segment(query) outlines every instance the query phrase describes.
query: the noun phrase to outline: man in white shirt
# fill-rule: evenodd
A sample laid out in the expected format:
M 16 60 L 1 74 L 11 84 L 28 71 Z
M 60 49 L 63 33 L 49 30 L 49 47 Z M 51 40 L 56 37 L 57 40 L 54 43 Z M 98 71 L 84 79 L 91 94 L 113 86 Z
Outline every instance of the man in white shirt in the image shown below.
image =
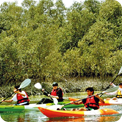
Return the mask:
M 110 93 L 106 93 L 104 94 L 111 95 L 115 95 L 117 96 L 112 99 L 115 100 L 118 98 L 122 98 L 122 83 L 119 84 L 119 89 L 117 91 Z M 116 87 L 116 85 L 112 83 L 110 84 L 115 87 Z M 110 98 L 107 98 L 107 100 L 110 100 Z
M 21 91 L 21 89 L 19 89 L 19 86 L 15 86 L 14 89 L 14 93 L 16 93 L 13 97 L 12 99 L 8 100 L 2 100 L 2 102 L 8 102 L 17 101 L 17 104 L 15 105 L 29 105 L 29 101 L 30 101 L 26 92 L 25 91 Z

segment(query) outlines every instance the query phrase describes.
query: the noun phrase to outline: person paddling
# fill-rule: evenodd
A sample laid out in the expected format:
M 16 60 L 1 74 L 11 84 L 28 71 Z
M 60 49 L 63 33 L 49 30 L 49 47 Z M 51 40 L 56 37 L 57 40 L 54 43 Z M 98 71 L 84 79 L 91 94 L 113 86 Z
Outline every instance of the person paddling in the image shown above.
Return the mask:
M 53 82 L 52 87 L 53 85 L 53 88 L 50 94 L 48 93 L 43 89 L 42 90 L 43 94 L 50 97 L 50 100 L 49 98 L 44 98 L 40 101 L 36 104 L 50 103 L 53 103 L 53 100 L 51 98 L 55 98 L 59 101 L 57 102 L 62 102 L 63 100 L 63 92 L 61 88 L 59 86 L 58 88 L 58 83 L 57 82 Z
M 13 101 L 17 101 L 17 104 L 15 105 L 29 105 L 29 101 L 30 101 L 26 92 L 24 91 L 20 91 L 22 90 L 18 88 L 21 86 L 17 85 L 19 86 L 15 86 L 14 89 L 14 93 L 16 93 L 13 97 L 12 99 L 8 100 L 2 100 L 2 102 L 8 102 L 8 103 Z
M 105 93 L 105 94 L 110 95 L 116 95 L 116 97 L 113 97 L 112 100 L 117 100 L 117 98 L 121 98 L 122 100 L 122 83 L 119 84 L 119 89 L 117 91 L 109 93 Z M 112 85 L 114 87 L 116 87 L 116 85 L 112 83 L 109 84 Z M 112 98 L 106 98 L 106 100 L 110 100 Z
M 88 97 L 84 99 L 80 100 L 76 102 L 71 102 L 77 105 L 82 104 L 82 102 L 85 106 L 85 108 L 80 108 L 79 111 L 87 111 L 95 109 L 94 110 L 100 109 L 99 108 L 99 101 L 103 103 L 104 103 L 104 100 L 97 95 L 98 94 L 94 95 L 93 96 L 94 92 L 94 89 L 92 87 L 88 87 L 87 89 L 86 87 L 86 90 Z

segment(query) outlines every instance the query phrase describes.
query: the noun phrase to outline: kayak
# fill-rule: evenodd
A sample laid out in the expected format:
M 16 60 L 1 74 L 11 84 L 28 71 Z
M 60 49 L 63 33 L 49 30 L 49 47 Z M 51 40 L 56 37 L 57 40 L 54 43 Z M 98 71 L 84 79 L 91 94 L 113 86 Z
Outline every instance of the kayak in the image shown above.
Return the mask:
M 101 106 L 112 105 L 122 105 L 122 98 L 118 98 L 117 100 L 111 100 L 113 99 L 108 100 L 104 99 L 104 102 L 106 103 L 101 103 L 100 101 L 99 105 Z M 70 102 L 71 101 L 76 101 L 80 99 L 74 98 L 69 97 Z
M 57 104 L 59 105 L 54 105 L 54 103 L 40 104 L 36 104 L 22 105 L 0 105 L 0 112 L 18 112 L 30 110 L 38 110 L 38 107 L 44 107 L 45 108 L 50 107 L 50 109 L 54 109 L 55 111 L 56 107 L 54 106 L 57 106 L 59 109 L 59 106 L 69 103 L 69 101 L 64 101 L 66 102 L 60 102 Z M 67 108 L 74 108 L 83 107 L 84 105 L 83 104 L 77 105 L 71 104 L 64 107 Z
M 0 105 L 0 113 L 3 112 L 21 112 L 27 110 L 38 110 L 38 107 L 48 107 L 48 104 L 40 104 L 42 105 L 35 104 L 31 104 L 29 105 Z
M 31 104 L 22 106 L 16 105 L 0 105 L 0 112 L 17 112 L 18 111 L 19 112 L 27 110 L 38 110 L 38 107 L 44 107 L 45 108 L 50 107 L 50 109 L 52 109 L 56 110 L 56 108 L 60 108 L 60 105 L 64 105 L 64 107 L 61 108 L 75 108 L 84 107 L 84 104 L 81 104 L 77 105 L 73 104 L 65 105 L 65 104 L 69 103 L 69 101 L 62 101 L 64 102 L 59 102 L 58 105 L 54 105 L 54 103 L 40 104 Z M 103 103 L 98 103 L 101 105 L 99 106 L 112 105 L 122 105 L 122 99 L 118 98 L 120 99 L 115 100 L 109 99 L 111 100 L 103 100 L 105 101 L 104 105 Z M 69 97 L 69 100 L 71 101 L 75 101 L 80 99 L 74 98 Z
M 38 108 L 40 111 L 41 112 L 46 116 L 50 118 L 65 117 L 79 117 L 93 115 L 109 115 L 118 114 L 120 113 L 112 109 L 107 109 L 107 108 L 95 110 L 87 111 L 75 111 L 61 110 L 52 110 L 47 108 L 39 107 Z
M 106 100 L 105 98 L 104 102 L 105 100 L 105 104 L 112 105 L 122 105 L 122 98 L 118 98 L 117 100 L 109 99 L 111 100 Z
M 6 113 L 11 112 L 19 112 L 31 110 L 37 110 L 38 111 L 39 110 L 38 107 L 42 107 L 46 108 L 50 107 L 48 108 L 56 110 L 56 107 L 54 106 L 60 107 L 58 106 L 62 106 L 60 105 L 53 105 L 52 103 L 48 103 L 46 104 L 36 104 L 22 105 L 0 105 L 0 113 L 4 112 L 8 112 Z M 66 107 L 67 108 L 70 106 Z
M 22 106 L 16 105 L 0 105 L 0 112 L 15 112 L 19 111 L 17 112 L 28 110 L 38 110 L 38 107 L 44 107 L 45 108 L 50 107 L 50 109 L 56 110 L 56 108 L 60 108 L 60 105 L 64 105 L 64 107 L 61 108 L 75 108 L 84 107 L 84 104 L 81 104 L 77 105 L 73 104 L 65 105 L 65 104 L 69 103 L 69 101 L 62 101 L 64 102 L 59 102 L 58 105 L 54 105 L 54 103 L 40 104 L 31 104 Z M 122 99 L 118 98 L 120 99 L 115 100 L 109 99 L 111 100 L 103 100 L 105 101 L 104 105 L 103 103 L 100 103 L 100 106 L 111 105 L 122 105 Z M 80 99 L 74 98 L 69 97 L 69 100 L 71 101 L 75 101 Z

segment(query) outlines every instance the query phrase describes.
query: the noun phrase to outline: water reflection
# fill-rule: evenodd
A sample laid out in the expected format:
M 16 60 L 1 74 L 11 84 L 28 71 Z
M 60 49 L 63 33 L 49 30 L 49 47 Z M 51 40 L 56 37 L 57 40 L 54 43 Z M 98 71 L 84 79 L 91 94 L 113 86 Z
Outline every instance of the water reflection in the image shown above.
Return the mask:
M 45 122 L 89 122 L 87 121 L 92 122 L 118 122 L 120 121 L 116 121 L 120 119 L 120 116 L 104 116 L 98 117 L 92 116 L 94 117 L 86 117 L 76 118 L 72 118 L 58 119 L 50 119 Z M 121 122 L 122 122 L 122 121 L 121 120 Z
M 86 116 L 79 118 L 58 118 L 50 119 L 45 116 L 40 112 L 34 111 L 28 111 L 30 112 L 16 113 L 1 113 L 1 117 L 4 121 L 9 122 L 122 122 L 122 118 L 120 114 L 119 115 L 99 116 Z
M 1 118 L 5 121 L 8 122 L 42 122 L 43 120 L 43 122 L 47 121 L 48 118 L 44 116 L 41 112 L 37 111 L 25 111 L 27 112 L 23 112 L 19 113 L 19 112 L 14 113 L 16 112 L 8 113 L 0 113 Z
M 122 122 L 122 115 L 118 121 L 115 122 Z
M 4 121 L 9 122 L 24 122 L 26 121 L 30 122 L 31 121 L 30 116 L 28 112 L 25 113 L 25 112 L 21 113 L 1 113 L 1 117 Z

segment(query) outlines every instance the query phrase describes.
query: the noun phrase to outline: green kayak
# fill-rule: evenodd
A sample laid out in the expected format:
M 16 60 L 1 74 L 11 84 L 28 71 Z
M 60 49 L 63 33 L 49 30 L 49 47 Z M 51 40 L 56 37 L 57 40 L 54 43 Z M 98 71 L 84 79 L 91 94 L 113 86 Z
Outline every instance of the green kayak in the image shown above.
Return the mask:
M 24 106 L 12 106 L 4 105 L 0 105 L 0 112 L 21 112 L 26 109 L 25 108 Z
M 0 105 L 0 112 L 19 112 L 27 110 L 38 110 L 38 107 L 42 107 L 47 108 L 50 106 L 53 106 L 55 104 L 53 103 L 48 103 L 46 104 L 35 104 L 23 105 L 25 106 L 21 105 L 22 106 L 18 105 Z M 63 107 L 66 108 L 74 108 L 83 107 L 84 105 L 83 104 L 79 105 L 70 104 Z M 66 101 L 68 102 L 64 101 L 66 102 L 59 102 L 58 105 L 64 105 L 70 102 Z
M 39 104 L 41 105 L 35 104 L 30 104 L 28 105 L 0 105 L 0 113 L 5 112 L 9 112 L 7 113 L 12 112 L 21 112 L 27 110 L 38 110 L 38 106 L 39 107 L 43 106 L 45 108 L 49 106 L 48 104 Z

